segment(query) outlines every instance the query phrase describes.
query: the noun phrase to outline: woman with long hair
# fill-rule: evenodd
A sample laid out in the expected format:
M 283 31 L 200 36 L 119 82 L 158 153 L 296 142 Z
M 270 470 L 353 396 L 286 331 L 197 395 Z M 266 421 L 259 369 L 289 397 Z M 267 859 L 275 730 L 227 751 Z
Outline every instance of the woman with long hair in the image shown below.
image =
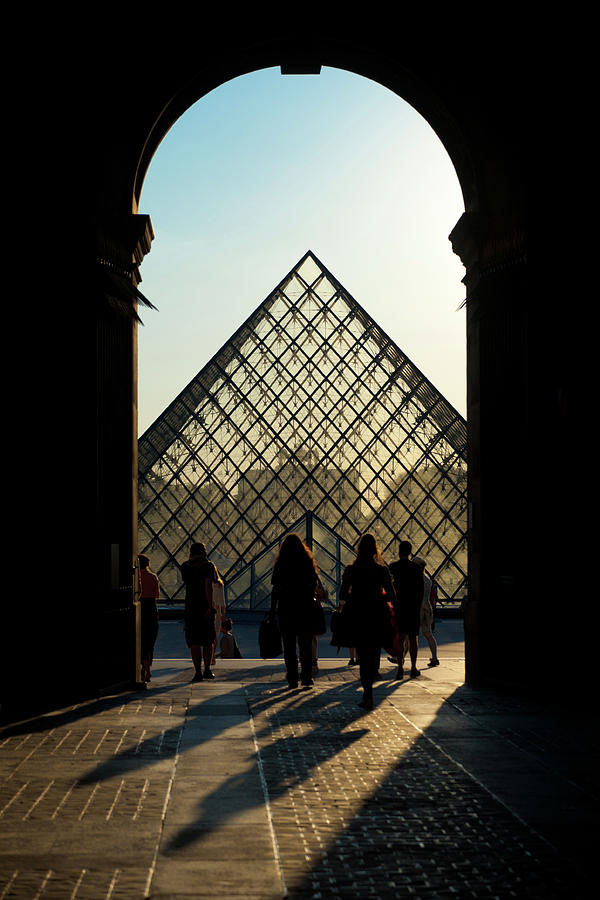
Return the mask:
M 318 578 L 318 569 L 312 554 L 299 535 L 293 533 L 286 535 L 281 544 L 273 565 L 270 615 L 278 615 L 282 640 L 287 680 L 290 687 L 294 688 L 298 686 L 298 657 L 296 649 L 297 643 L 300 657 L 300 679 L 303 687 L 308 688 L 314 684 L 312 677 L 312 641 L 314 630 L 314 599 Z
M 363 689 L 363 699 L 359 705 L 366 709 L 373 709 L 373 686 L 379 667 L 381 648 L 389 645 L 390 635 L 390 617 L 388 601 L 395 602 L 395 593 L 389 571 L 382 558 L 373 534 L 367 533 L 361 537 L 357 546 L 355 560 L 344 570 L 339 597 L 348 626 L 349 633 L 358 655 L 360 678 Z

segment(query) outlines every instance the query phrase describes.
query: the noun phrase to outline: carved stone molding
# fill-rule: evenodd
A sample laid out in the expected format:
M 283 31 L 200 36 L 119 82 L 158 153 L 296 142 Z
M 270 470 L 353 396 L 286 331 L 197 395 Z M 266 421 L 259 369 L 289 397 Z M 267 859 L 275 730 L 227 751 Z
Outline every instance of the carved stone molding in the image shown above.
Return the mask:
M 150 252 L 154 233 L 149 215 L 133 214 L 126 217 L 115 218 L 98 224 L 96 237 L 97 245 L 97 257 L 99 262 L 123 273 L 128 273 L 136 285 L 140 283 L 139 268 L 146 254 Z
M 525 264 L 527 257 L 527 237 L 525 229 L 519 226 L 486 222 L 479 213 L 464 213 L 459 220 L 449 236 L 453 250 L 460 258 L 466 270 L 465 275 L 462 280 L 467 289 L 467 296 L 476 288 L 481 279 L 507 268 Z
M 139 272 L 139 267 L 145 256 L 150 250 L 154 235 L 149 215 L 132 215 L 100 223 L 96 227 L 96 261 L 98 270 L 97 283 L 102 306 L 107 305 L 139 320 L 135 309 L 137 301 L 150 308 L 155 308 L 151 302 L 140 292 L 138 286 L 142 279 Z
M 461 259 L 466 271 L 462 280 L 467 288 L 467 293 L 474 289 L 479 278 L 481 219 L 479 213 L 465 212 L 460 218 L 449 236 L 453 251 Z

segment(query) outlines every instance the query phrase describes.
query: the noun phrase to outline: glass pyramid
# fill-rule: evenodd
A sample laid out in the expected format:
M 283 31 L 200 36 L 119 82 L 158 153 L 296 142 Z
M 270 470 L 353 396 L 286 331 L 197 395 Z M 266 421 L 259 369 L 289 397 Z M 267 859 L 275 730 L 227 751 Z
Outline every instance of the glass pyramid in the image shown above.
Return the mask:
M 139 551 L 147 554 L 160 580 L 162 592 L 172 602 L 182 601 L 185 592 L 178 573 L 192 540 L 201 540 L 228 583 L 247 568 L 310 511 L 347 545 L 354 545 L 362 532 L 374 533 L 388 563 L 397 556 L 397 541 L 405 537 L 426 560 L 443 600 L 460 600 L 466 591 L 466 422 L 314 255 L 309 251 L 210 361 L 139 439 Z M 318 565 L 325 571 L 326 563 L 315 550 Z

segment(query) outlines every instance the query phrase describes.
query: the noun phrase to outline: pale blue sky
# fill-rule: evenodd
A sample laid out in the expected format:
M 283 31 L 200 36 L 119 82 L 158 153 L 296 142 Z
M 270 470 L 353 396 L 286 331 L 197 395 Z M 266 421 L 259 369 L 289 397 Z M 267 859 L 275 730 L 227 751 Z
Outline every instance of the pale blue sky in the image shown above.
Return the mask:
M 458 180 L 445 149 L 427 122 L 401 98 L 374 82 L 341 70 L 324 68 L 320 76 L 281 76 L 279 69 L 262 70 L 224 84 L 199 101 L 178 120 L 162 142 L 152 162 L 141 195 L 140 212 L 150 214 L 156 235 L 152 251 L 143 263 L 141 290 L 160 310 L 140 309 L 144 325 L 139 330 L 139 434 L 143 433 L 305 253 L 309 248 L 457 409 L 465 415 L 465 312 L 456 310 L 464 298 L 463 266 L 453 253 L 447 236 L 464 210 Z

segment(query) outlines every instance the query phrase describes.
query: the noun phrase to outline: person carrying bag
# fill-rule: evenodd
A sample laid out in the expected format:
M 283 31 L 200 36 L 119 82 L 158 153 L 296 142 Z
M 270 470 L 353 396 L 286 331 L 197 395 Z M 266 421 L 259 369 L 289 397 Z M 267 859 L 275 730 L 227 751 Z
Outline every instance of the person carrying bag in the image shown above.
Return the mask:
M 278 624 L 274 615 L 268 612 L 260 623 L 258 637 L 260 655 L 263 659 L 279 657 L 282 652 L 282 643 L 280 630 Z

